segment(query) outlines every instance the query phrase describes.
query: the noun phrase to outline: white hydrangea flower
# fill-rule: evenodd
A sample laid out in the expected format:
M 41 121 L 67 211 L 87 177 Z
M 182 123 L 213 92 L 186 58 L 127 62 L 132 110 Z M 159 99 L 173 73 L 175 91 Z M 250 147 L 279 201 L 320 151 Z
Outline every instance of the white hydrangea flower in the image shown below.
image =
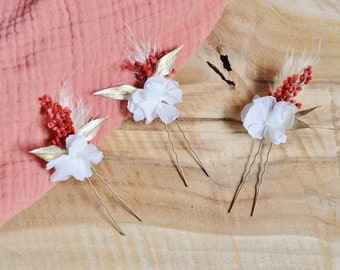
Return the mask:
M 291 103 L 282 101 L 277 102 L 275 98 L 271 96 L 261 97 L 255 96 L 252 102 L 246 105 L 243 109 L 241 113 L 241 117 L 244 126 L 250 135 L 255 139 L 260 139 L 265 138 L 272 143 L 277 145 L 281 143 L 285 143 L 287 139 L 285 131 L 293 127 L 295 115 L 297 111 L 297 107 Z
M 78 180 L 82 181 L 86 178 L 92 176 L 91 166 L 91 162 L 97 165 L 103 158 L 103 153 L 97 149 L 94 145 L 88 143 L 84 136 L 73 135 L 69 135 L 66 140 L 66 147 L 68 151 L 68 155 L 62 155 L 55 159 L 47 163 L 46 168 L 48 170 L 55 168 L 55 172 L 51 176 L 51 181 L 53 182 L 66 180 L 72 176 Z
M 182 101 L 182 91 L 178 88 L 178 84 L 176 81 L 160 76 L 152 76 L 145 82 L 144 89 L 137 89 L 131 97 L 128 102 L 128 107 L 129 111 L 133 113 L 133 117 L 135 121 L 139 121 L 146 118 L 146 124 L 151 123 L 157 116 L 166 124 L 168 124 L 175 120 L 179 115 L 179 112 L 173 105 Z

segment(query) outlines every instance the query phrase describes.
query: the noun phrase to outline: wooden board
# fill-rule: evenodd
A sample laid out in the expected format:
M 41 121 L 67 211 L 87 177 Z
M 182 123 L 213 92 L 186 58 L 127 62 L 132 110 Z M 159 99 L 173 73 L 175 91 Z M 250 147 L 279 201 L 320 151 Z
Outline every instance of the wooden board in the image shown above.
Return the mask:
M 96 168 L 121 196 L 133 206 L 144 221 L 139 222 L 125 210 L 95 177 L 93 181 L 127 236 L 120 236 L 112 225 L 109 217 L 90 187 L 86 183 L 71 181 L 59 184 L 41 200 L 6 223 L 0 230 L 1 247 L 0 266 L 4 269 L 130 269 L 338 269 L 340 265 L 339 219 L 340 187 L 339 183 L 340 101 L 340 2 L 311 0 L 287 1 L 233 0 L 226 6 L 223 16 L 197 53 L 176 76 L 183 91 L 183 102 L 178 106 L 181 112 L 179 123 L 196 149 L 211 177 L 206 177 L 192 157 L 184 140 L 175 123 L 169 126 L 189 186 L 185 188 L 175 167 L 176 161 L 162 123 L 157 121 L 149 125 L 128 120 L 117 130 L 109 135 L 99 146 L 106 158 Z M 298 98 L 305 107 L 322 106 L 302 119 L 313 128 L 288 132 L 288 143 L 273 147 L 261 191 L 261 195 L 254 216 L 250 217 L 258 164 L 253 170 L 231 213 L 227 212 L 237 185 L 260 142 L 251 139 L 244 129 L 239 116 L 242 108 L 256 94 L 264 95 L 284 61 L 287 47 L 293 47 L 297 53 L 316 48 L 321 39 L 320 61 L 314 69 L 313 81 Z M 222 71 L 226 77 L 237 84 L 234 89 L 228 85 L 206 64 L 207 60 L 223 70 L 218 53 L 228 54 L 233 72 Z

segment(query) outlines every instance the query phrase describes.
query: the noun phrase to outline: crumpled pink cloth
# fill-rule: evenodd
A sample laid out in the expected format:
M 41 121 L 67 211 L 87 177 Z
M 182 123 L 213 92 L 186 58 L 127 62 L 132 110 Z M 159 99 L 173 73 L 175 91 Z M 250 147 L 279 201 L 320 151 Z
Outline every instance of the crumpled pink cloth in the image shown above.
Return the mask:
M 0 104 L 1 129 L 0 186 L 0 224 L 38 199 L 53 186 L 49 179 L 50 173 L 45 170 L 45 163 L 27 152 L 33 149 L 49 145 L 47 128 L 43 124 L 38 97 L 48 94 L 55 98 L 64 80 L 71 82 L 75 92 L 98 116 L 110 116 L 93 142 L 97 143 L 109 132 L 118 127 L 127 115 L 126 104 L 100 97 L 91 96 L 94 91 L 124 83 L 134 83 L 133 75 L 121 68 L 126 62 L 129 44 L 131 37 L 125 26 L 128 25 L 136 38 L 146 40 L 151 39 L 163 49 L 172 49 L 184 43 L 184 47 L 177 60 L 176 69 L 180 68 L 197 49 L 221 15 L 227 0 L 197 0 L 193 1 L 173 0 L 169 1 L 107 0 L 43 0 L 0 0 L 0 87 L 1 91 Z

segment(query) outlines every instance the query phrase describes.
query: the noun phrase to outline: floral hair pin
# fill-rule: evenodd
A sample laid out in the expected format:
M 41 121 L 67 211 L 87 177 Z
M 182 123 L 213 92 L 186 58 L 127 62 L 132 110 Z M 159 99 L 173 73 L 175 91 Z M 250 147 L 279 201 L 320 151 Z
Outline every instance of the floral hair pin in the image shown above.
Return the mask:
M 179 115 L 179 112 L 174 105 L 178 103 L 182 102 L 182 92 L 177 82 L 167 77 L 174 73 L 174 65 L 178 54 L 182 47 L 181 46 L 171 51 L 163 51 L 158 53 L 153 45 L 147 44 L 143 46 L 135 43 L 129 57 L 129 64 L 125 66 L 125 69 L 134 72 L 136 79 L 136 86 L 128 85 L 122 85 L 101 90 L 93 94 L 98 95 L 117 100 L 128 100 L 128 109 L 133 115 L 134 121 L 140 121 L 146 119 L 146 124 L 150 124 L 157 116 L 164 123 L 168 138 L 176 158 L 177 168 L 185 186 L 187 186 L 187 181 L 172 140 L 168 127 L 170 123 L 175 122 L 179 130 L 182 134 L 190 149 L 196 161 L 205 174 L 209 176 L 203 164 L 199 158 L 192 145 L 187 138 L 177 119 Z
M 263 97 L 255 96 L 251 103 L 247 104 L 241 112 L 241 117 L 243 125 L 253 139 L 257 139 L 261 140 L 257 151 L 254 156 L 252 161 L 242 178 L 237 188 L 228 211 L 231 212 L 233 206 L 236 201 L 239 194 L 246 181 L 257 158 L 261 152 L 263 152 L 264 141 L 269 141 L 270 144 L 261 173 L 261 167 L 259 170 L 251 212 L 252 217 L 260 194 L 260 189 L 269 159 L 269 155 L 272 149 L 273 144 L 278 145 L 286 142 L 287 138 L 285 131 L 291 129 L 296 129 L 310 127 L 298 118 L 316 109 L 317 107 L 302 111 L 298 111 L 302 105 L 296 101 L 296 97 L 312 79 L 312 64 L 317 63 L 317 58 L 304 52 L 298 59 L 294 59 L 294 51 L 289 56 L 287 51 L 287 61 L 280 75 L 276 77 L 275 84 L 277 86 L 274 91 L 269 91 L 267 96 Z M 288 74 L 294 74 L 289 77 Z
M 93 184 L 91 178 L 93 172 L 101 181 L 116 197 L 127 209 L 131 213 L 139 220 L 141 221 L 131 206 L 128 205 L 109 184 L 95 169 L 94 165 L 102 161 L 104 154 L 93 145 L 88 142 L 95 137 L 106 118 L 102 118 L 90 120 L 89 116 L 90 112 L 80 100 L 74 105 L 71 98 L 65 89 L 62 89 L 59 98 L 59 102 L 53 101 L 49 95 L 45 95 L 39 98 L 42 111 L 48 118 L 47 127 L 53 132 L 55 137 L 53 138 L 50 146 L 39 148 L 29 152 L 46 161 L 46 169 L 50 170 L 54 168 L 54 171 L 50 178 L 51 182 L 65 181 L 72 177 L 80 181 L 86 180 L 91 187 L 111 218 L 115 226 L 120 234 L 125 235 L 114 218 L 109 208 Z

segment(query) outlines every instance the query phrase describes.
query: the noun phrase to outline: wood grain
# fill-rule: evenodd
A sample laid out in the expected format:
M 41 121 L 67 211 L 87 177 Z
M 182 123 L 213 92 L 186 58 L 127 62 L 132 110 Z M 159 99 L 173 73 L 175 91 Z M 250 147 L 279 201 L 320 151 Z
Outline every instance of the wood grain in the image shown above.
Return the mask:
M 340 1 L 284 1 L 234 0 L 227 5 L 222 18 L 196 54 L 176 76 L 184 92 L 184 102 L 179 105 L 181 115 L 179 122 L 210 173 L 207 178 L 195 162 L 175 124 L 170 124 L 171 133 L 189 185 L 185 188 L 175 167 L 175 160 L 162 123 L 157 121 L 149 125 L 128 120 L 100 144 L 99 148 L 104 151 L 105 159 L 96 168 L 127 201 L 132 204 L 144 221 L 139 222 L 122 207 L 97 179 L 92 180 L 111 208 L 126 236 L 120 236 L 113 227 L 105 210 L 86 183 L 71 181 L 59 184 L 41 200 L 6 223 L 0 230 L 1 244 L 0 265 L 8 269 L 17 269 L 24 266 L 28 269 L 113 269 L 336 269 L 340 267 L 339 207 L 340 203 L 339 166 L 340 46 Z M 242 126 L 239 115 L 242 108 L 256 93 L 263 95 L 284 61 L 287 46 L 294 47 L 297 52 L 315 47 L 320 38 L 322 42 L 319 64 L 314 68 L 314 79 L 299 98 L 305 108 L 321 105 L 320 108 L 303 118 L 313 128 L 288 132 L 288 143 L 273 147 L 254 218 L 249 216 L 256 182 L 256 165 L 232 212 L 227 213 L 233 195 L 251 155 L 257 150 L 259 142 L 251 139 Z M 237 84 L 234 90 L 227 84 L 206 64 L 207 60 L 223 70 L 218 51 L 228 54 L 233 72 L 223 71 L 226 76 Z

